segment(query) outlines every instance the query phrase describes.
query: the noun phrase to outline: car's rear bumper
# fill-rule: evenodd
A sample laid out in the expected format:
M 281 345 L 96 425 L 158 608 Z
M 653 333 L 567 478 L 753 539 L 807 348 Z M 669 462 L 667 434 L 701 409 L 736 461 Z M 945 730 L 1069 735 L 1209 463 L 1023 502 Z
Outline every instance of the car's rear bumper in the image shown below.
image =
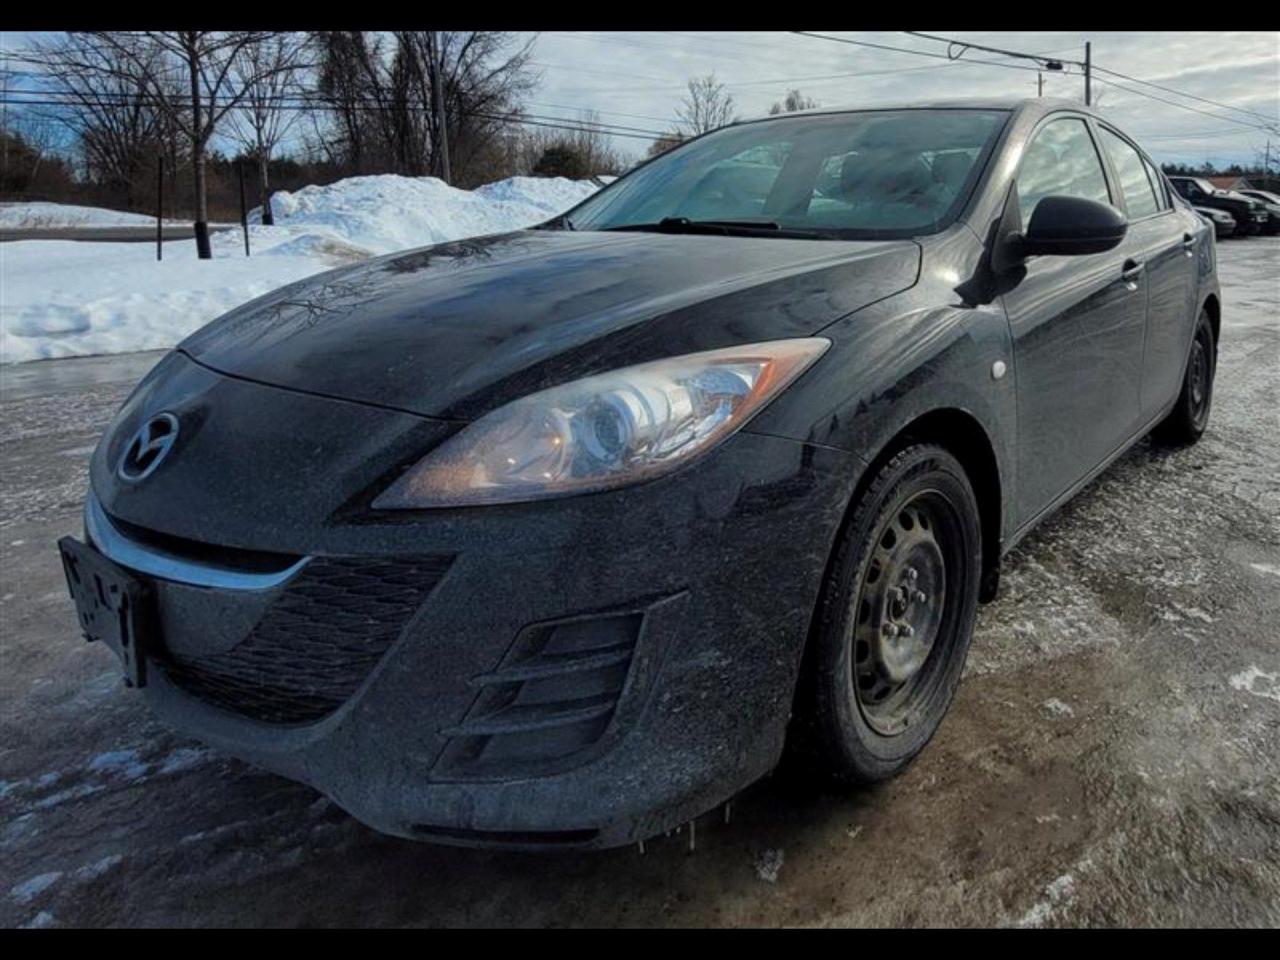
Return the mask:
M 128 520 L 107 514 L 113 528 L 144 551 L 169 553 L 197 569 L 150 569 L 136 556 L 114 558 L 154 585 L 162 641 L 143 691 L 157 713 L 175 728 L 236 756 L 316 787 L 361 820 L 384 832 L 445 842 L 523 846 L 610 846 L 645 838 L 711 809 L 772 768 L 782 749 L 797 670 L 828 553 L 860 468 L 856 457 L 830 448 L 744 432 L 676 475 L 615 492 L 519 506 L 355 519 L 296 534 L 300 549 L 288 552 L 289 531 L 273 534 L 281 581 L 230 585 L 201 580 L 200 566 L 224 570 L 234 547 L 208 553 L 181 531 L 149 529 L 136 498 Z M 271 578 L 271 561 L 253 553 L 254 573 Z

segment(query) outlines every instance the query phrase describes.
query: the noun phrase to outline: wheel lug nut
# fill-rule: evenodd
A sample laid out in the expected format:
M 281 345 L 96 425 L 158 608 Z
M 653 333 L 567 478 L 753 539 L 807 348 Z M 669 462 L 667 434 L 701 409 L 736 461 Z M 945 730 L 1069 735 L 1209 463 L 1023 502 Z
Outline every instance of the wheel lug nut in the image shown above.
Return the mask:
M 922 603 L 926 602 L 927 598 L 926 594 L 922 591 L 916 591 L 914 595 L 915 602 Z
M 912 627 L 910 625 L 906 625 L 901 628 L 901 635 L 908 638 L 912 637 L 914 632 Z
M 907 575 L 909 580 L 914 581 L 918 578 L 918 571 L 914 568 L 909 568 L 907 571 Z
M 898 634 L 898 629 L 896 625 L 892 623 L 884 625 L 884 632 L 887 637 L 896 637 Z

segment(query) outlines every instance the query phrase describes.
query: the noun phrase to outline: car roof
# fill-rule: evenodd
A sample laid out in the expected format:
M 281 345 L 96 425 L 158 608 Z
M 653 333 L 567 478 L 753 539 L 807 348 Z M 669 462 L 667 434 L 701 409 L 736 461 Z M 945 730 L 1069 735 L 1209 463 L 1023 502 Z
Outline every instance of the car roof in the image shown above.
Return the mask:
M 873 102 L 810 108 L 806 110 L 777 114 L 767 114 L 742 119 L 737 123 L 748 123 L 797 117 L 878 111 L 969 109 L 974 110 L 993 110 L 1024 113 L 1046 113 L 1067 109 L 1104 119 L 1098 112 L 1078 101 L 1064 98 L 1041 98 L 1037 97 L 1021 98 L 1006 97 L 1002 98 L 970 98 L 899 102 Z

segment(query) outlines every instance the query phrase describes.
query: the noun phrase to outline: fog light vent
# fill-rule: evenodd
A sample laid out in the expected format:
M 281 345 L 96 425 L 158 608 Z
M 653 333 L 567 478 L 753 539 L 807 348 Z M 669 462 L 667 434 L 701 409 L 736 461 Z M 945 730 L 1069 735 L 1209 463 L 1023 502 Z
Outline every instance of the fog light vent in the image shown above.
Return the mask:
M 559 765 L 579 758 L 601 742 L 611 725 L 634 661 L 643 618 L 639 611 L 579 618 L 529 627 L 523 630 L 496 671 L 472 679 L 480 694 L 462 722 L 441 732 L 452 739 L 433 771 L 438 775 L 469 778 L 507 777 L 546 771 L 549 765 Z

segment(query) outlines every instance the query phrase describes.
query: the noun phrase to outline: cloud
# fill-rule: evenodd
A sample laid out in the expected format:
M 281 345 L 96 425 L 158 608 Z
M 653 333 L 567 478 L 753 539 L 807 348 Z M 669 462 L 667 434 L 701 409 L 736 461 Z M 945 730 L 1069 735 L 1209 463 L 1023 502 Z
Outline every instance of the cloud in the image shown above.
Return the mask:
M 973 97 L 1036 96 L 1037 72 L 965 62 L 972 59 L 1001 60 L 997 55 L 971 51 L 957 62 L 782 33 L 580 32 L 539 34 L 533 51 L 544 80 L 532 98 L 534 109 L 573 118 L 578 110 L 599 110 L 600 121 L 647 129 L 672 124 L 687 78 L 712 72 L 728 87 L 742 116 L 762 115 L 793 86 L 825 106 L 854 106 Z M 1280 34 L 1263 32 L 1175 33 L 987 32 L 944 34 L 994 47 L 1083 60 L 1085 40 L 1091 41 L 1094 65 L 1271 118 L 1280 125 Z M 1161 161 L 1213 161 L 1217 166 L 1253 161 L 1265 145 L 1268 134 L 1251 126 L 1256 118 L 1099 72 L 1094 88 L 1103 110 Z M 897 32 L 849 33 L 833 35 L 926 53 L 946 53 L 946 45 Z M 1065 74 L 1044 72 L 1044 95 L 1083 99 L 1083 77 L 1071 66 Z M 617 139 L 616 146 L 634 153 L 645 149 L 642 140 Z M 1274 136 L 1272 150 L 1280 152 L 1280 136 Z M 1143 93 L 1183 105 L 1163 104 Z M 1026 61 L 1005 60 L 1017 66 L 1030 66 Z

